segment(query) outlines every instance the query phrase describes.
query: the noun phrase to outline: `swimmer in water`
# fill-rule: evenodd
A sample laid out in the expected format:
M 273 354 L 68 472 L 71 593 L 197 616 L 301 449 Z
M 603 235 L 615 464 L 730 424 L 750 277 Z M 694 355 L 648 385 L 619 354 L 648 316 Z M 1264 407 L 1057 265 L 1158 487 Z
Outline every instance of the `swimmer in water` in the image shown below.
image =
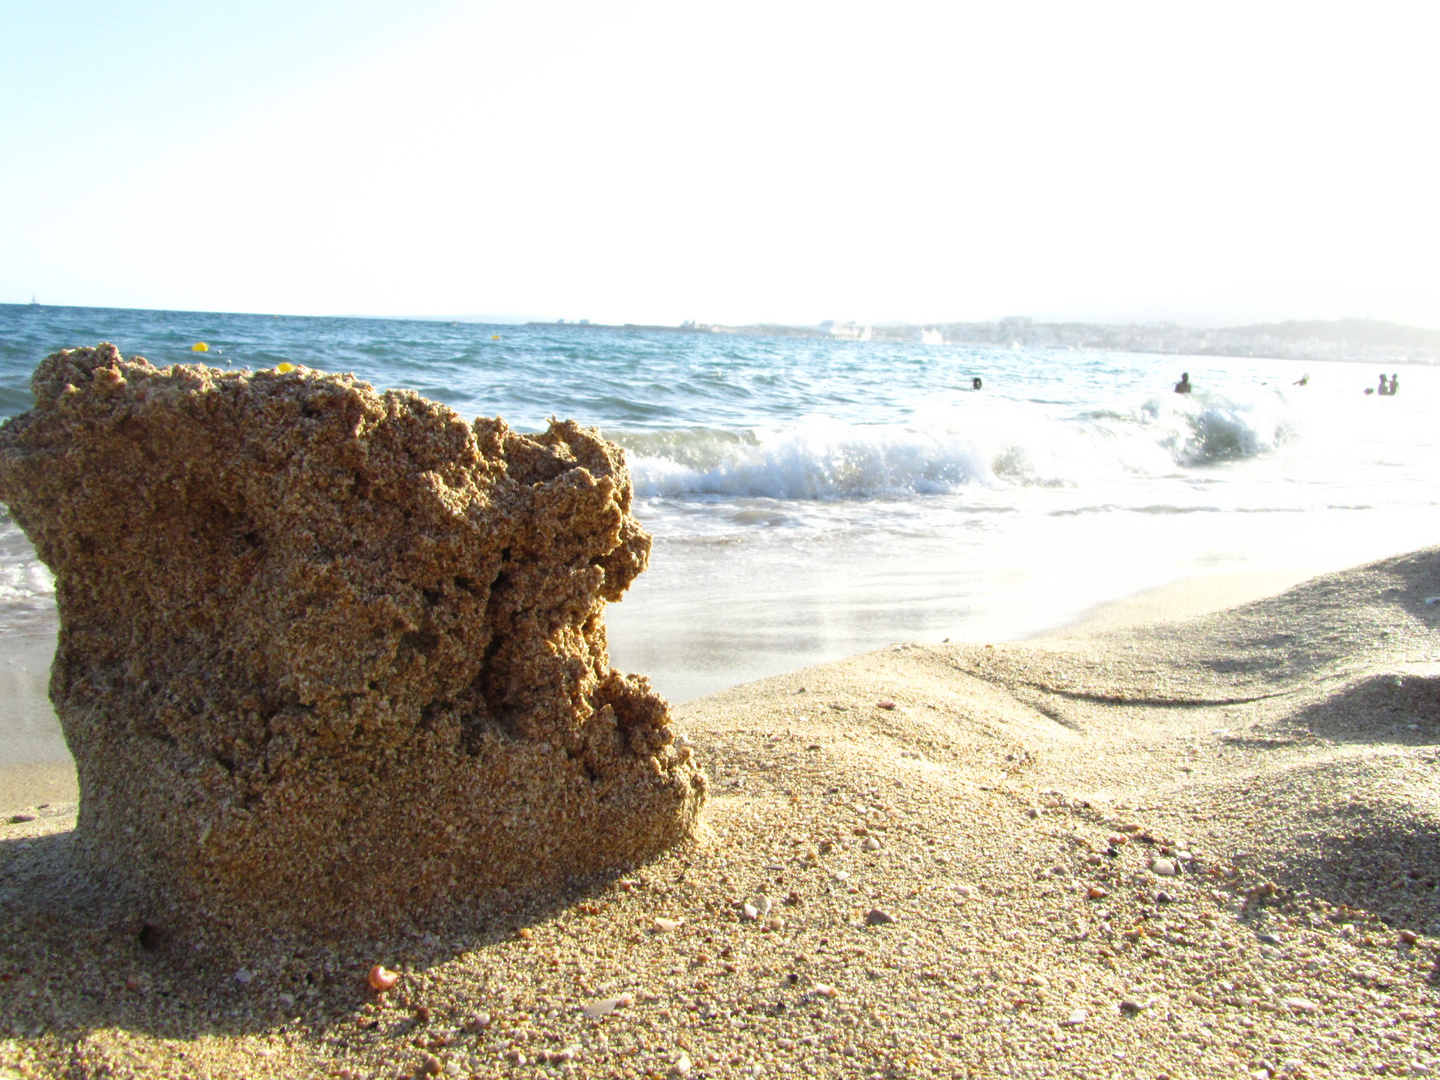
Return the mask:
M 981 378 L 977 376 L 972 379 L 971 390 L 978 390 L 982 389 L 982 382 Z
M 1398 391 L 1398 374 L 1391 374 L 1388 395 L 1393 397 Z
M 1174 392 L 1178 394 L 1188 394 L 1192 392 L 1192 386 L 1190 382 L 1188 372 L 1183 372 L 1181 380 L 1175 384 Z
M 1387 396 L 1390 392 L 1386 377 L 1383 373 L 1379 377 L 1379 381 L 1378 394 L 1381 396 Z
M 1306 374 L 1292 384 L 1298 386 L 1304 386 L 1308 385 L 1309 376 Z

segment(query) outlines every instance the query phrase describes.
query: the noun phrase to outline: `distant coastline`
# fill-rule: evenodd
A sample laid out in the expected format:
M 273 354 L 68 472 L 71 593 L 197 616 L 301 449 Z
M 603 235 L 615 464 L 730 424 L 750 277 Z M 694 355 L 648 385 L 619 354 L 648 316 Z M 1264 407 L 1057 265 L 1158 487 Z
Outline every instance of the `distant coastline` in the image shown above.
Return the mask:
M 1045 323 L 1018 316 L 987 322 L 968 322 L 867 324 L 829 321 L 813 326 L 778 324 L 725 325 L 688 322 L 679 325 L 605 324 L 582 321 L 528 322 L 529 327 L 563 326 L 570 329 L 712 333 L 870 341 L 897 341 L 1065 349 L 1094 349 L 1136 353 L 1286 359 L 1440 363 L 1440 331 L 1374 320 L 1293 321 L 1226 328 L 1198 329 L 1167 322 L 1145 324 Z
M 1192 328 L 1170 322 L 1126 323 L 1044 322 L 1017 316 L 982 322 L 866 323 L 829 320 L 813 325 L 766 323 L 731 325 L 689 321 L 676 325 L 628 323 L 612 324 L 578 320 L 525 320 L 518 316 L 487 314 L 421 316 L 343 315 L 284 315 L 273 318 L 291 320 L 331 318 L 485 325 L 513 329 L 517 327 L 692 334 L 725 334 L 749 336 L 1074 350 L 1097 350 L 1155 355 L 1384 363 L 1440 364 L 1440 330 L 1367 319 L 1298 320 L 1220 328 Z M 0 305 L 0 309 L 30 315 L 40 312 L 147 312 L 201 316 L 243 315 L 248 313 L 111 308 L 32 302 Z

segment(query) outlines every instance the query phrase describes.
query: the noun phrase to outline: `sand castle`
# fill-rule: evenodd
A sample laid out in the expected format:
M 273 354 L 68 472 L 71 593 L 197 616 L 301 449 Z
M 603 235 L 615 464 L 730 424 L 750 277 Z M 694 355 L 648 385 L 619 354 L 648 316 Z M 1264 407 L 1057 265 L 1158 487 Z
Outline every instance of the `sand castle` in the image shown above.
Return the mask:
M 351 376 L 285 368 L 256 373 L 179 365 L 160 369 L 104 345 L 52 354 L 34 373 L 35 408 L 0 428 L 0 495 L 56 575 L 61 628 L 50 693 L 78 767 L 82 799 L 76 835 L 90 864 L 136 889 L 148 922 L 187 935 L 233 941 L 280 932 L 328 936 L 381 933 L 642 861 L 691 834 L 706 788 L 688 750 L 674 744 L 667 707 L 644 680 L 609 668 L 603 612 L 647 565 L 650 541 L 630 513 L 631 487 L 620 448 L 569 421 L 525 437 L 494 418 L 471 422 L 410 392 L 379 393 Z

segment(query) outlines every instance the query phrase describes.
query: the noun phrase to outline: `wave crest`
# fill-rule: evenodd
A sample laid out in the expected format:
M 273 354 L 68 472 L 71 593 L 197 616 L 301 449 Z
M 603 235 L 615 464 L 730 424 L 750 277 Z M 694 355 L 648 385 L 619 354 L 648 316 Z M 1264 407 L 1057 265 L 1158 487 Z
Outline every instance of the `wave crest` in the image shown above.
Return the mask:
M 1081 486 L 1098 480 L 1143 474 L 1171 474 L 1176 469 L 1269 453 L 1294 436 L 1297 424 L 1281 399 L 1237 401 L 1215 394 L 1187 399 L 1153 399 L 1128 412 L 1104 409 L 1062 419 L 1037 415 L 1032 406 L 1010 402 L 922 416 L 905 425 L 857 425 L 815 416 L 791 425 L 743 429 L 688 428 L 641 432 L 606 432 L 627 448 L 637 495 L 666 498 L 709 496 L 834 501 L 949 494 L 969 486 Z

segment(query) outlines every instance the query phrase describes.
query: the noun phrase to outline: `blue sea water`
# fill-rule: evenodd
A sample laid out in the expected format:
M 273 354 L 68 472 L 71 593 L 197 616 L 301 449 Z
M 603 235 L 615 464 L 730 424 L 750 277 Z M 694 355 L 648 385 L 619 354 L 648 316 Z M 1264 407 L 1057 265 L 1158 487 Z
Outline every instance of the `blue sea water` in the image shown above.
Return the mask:
M 627 448 L 640 518 L 656 537 L 651 569 L 607 615 L 616 666 L 647 673 L 676 700 L 897 640 L 1023 637 L 1063 624 L 1095 604 L 1182 577 L 1230 570 L 1329 569 L 1436 542 L 1440 449 L 1440 368 L 1395 364 L 1402 390 L 1394 397 L 1364 396 L 1380 371 L 1375 365 L 764 337 L 669 331 L 0 305 L 0 418 L 29 408 L 28 377 L 41 358 L 58 348 L 108 341 L 157 365 L 194 362 L 261 370 L 283 362 L 357 374 L 379 388 L 409 388 L 467 415 L 500 415 L 520 430 L 539 430 L 552 414 L 595 426 Z M 0 522 L 0 621 L 42 616 L 53 607 L 50 580 L 9 519 Z M 1190 370 L 1194 394 L 1170 392 L 1182 369 Z

